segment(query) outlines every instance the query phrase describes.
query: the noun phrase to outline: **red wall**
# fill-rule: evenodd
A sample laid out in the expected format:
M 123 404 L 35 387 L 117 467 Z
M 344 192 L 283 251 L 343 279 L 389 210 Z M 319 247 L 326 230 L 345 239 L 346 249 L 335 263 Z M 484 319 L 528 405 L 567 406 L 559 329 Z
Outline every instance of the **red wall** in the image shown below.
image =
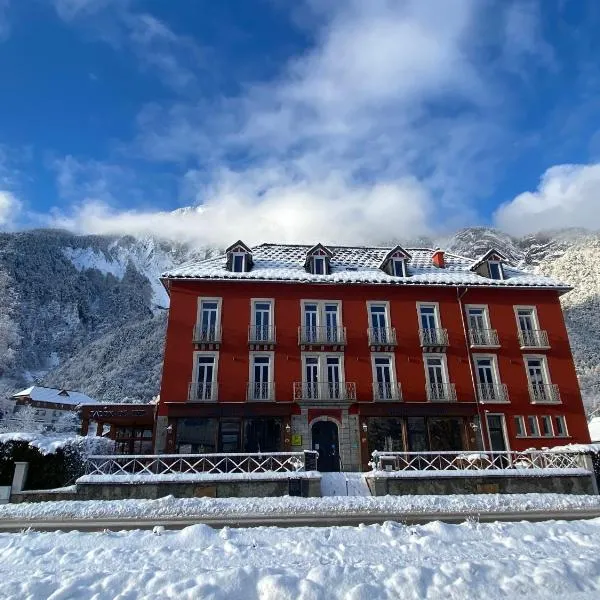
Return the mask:
M 342 300 L 342 323 L 347 329 L 348 342 L 345 352 L 345 377 L 347 382 L 356 382 L 358 398 L 362 401 L 372 401 L 372 368 L 366 332 L 368 325 L 367 300 L 390 301 L 391 323 L 397 333 L 396 369 L 406 403 L 425 401 L 425 377 L 419 340 L 416 302 L 439 302 L 442 326 L 448 330 L 450 344 L 447 353 L 450 381 L 455 383 L 459 402 L 475 402 L 467 349 L 456 288 L 415 286 L 287 284 L 256 282 L 198 282 L 174 280 L 171 287 L 171 306 L 168 325 L 159 414 L 167 415 L 165 402 L 185 402 L 192 375 L 193 350 L 192 333 L 196 321 L 198 297 L 222 297 L 222 341 L 218 366 L 219 400 L 226 402 L 244 401 L 249 372 L 247 337 L 251 316 L 251 298 L 275 298 L 275 324 L 277 332 L 274 373 L 277 400 L 292 401 L 293 382 L 302 380 L 300 350 L 296 334 L 301 323 L 301 299 Z M 556 292 L 540 290 L 482 289 L 467 290 L 462 299 L 463 304 L 485 304 L 489 306 L 491 327 L 498 330 L 501 348 L 496 350 L 501 379 L 509 388 L 510 404 L 498 406 L 497 412 L 505 413 L 513 450 L 549 444 L 548 440 L 514 439 L 514 424 L 511 415 L 558 414 L 566 415 L 571 441 L 588 442 L 589 436 L 560 304 Z M 552 382 L 559 385 L 562 404 L 554 407 L 532 405 L 529 400 L 525 369 L 518 341 L 513 305 L 536 305 L 541 328 L 548 331 L 551 349 L 537 352 L 547 356 Z

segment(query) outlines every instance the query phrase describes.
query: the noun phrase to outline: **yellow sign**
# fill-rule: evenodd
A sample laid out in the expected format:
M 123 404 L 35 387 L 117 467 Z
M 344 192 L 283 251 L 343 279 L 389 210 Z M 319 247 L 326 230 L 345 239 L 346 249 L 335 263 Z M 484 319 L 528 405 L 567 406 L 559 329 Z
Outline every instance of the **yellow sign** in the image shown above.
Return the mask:
M 302 435 L 298 434 L 294 434 L 293 436 L 292 434 L 292 440 L 291 442 L 292 446 L 301 446 L 302 444 Z

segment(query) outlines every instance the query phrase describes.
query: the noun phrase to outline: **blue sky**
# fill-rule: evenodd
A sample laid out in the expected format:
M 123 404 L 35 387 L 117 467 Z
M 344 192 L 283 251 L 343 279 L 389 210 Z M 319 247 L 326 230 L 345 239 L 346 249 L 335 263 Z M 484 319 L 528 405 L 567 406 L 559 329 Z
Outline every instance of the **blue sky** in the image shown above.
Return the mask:
M 60 226 L 82 233 L 149 233 L 204 243 L 223 243 L 239 237 L 249 240 L 369 242 L 447 232 L 466 225 L 491 224 L 514 234 L 566 226 L 600 227 L 600 37 L 600 4 L 591 0 L 219 0 L 0 0 L 0 227 Z

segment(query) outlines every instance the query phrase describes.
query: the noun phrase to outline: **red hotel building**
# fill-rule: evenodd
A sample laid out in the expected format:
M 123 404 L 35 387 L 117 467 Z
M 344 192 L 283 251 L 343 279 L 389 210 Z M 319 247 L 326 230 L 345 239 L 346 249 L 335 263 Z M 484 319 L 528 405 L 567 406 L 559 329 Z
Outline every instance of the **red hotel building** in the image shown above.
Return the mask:
M 366 470 L 372 450 L 519 450 L 590 440 L 559 297 L 570 288 L 557 281 L 513 268 L 498 251 L 491 250 L 477 261 L 438 250 L 368 247 L 340 247 L 264 244 L 250 249 L 240 240 L 220 256 L 184 265 L 162 276 L 171 298 L 161 393 L 156 428 L 157 452 L 243 452 L 318 449 L 321 470 Z

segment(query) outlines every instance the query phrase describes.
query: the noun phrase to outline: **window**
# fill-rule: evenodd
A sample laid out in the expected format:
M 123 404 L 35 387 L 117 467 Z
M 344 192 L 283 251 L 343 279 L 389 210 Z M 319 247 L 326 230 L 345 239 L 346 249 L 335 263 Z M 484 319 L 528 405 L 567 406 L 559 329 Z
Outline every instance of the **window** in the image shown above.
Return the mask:
M 250 341 L 263 342 L 274 342 L 273 309 L 273 300 L 257 300 L 252 300 L 252 320 L 250 336 Z
M 322 275 L 326 273 L 326 267 L 325 258 L 320 256 L 313 256 L 313 274 Z
M 195 401 L 215 401 L 217 388 L 217 363 L 218 353 L 210 353 L 196 352 L 196 375 L 190 391 L 190 400 Z
M 490 347 L 499 346 L 498 336 L 496 330 L 492 330 L 490 324 L 488 306 L 467 306 L 466 310 L 470 344 L 473 346 Z
M 560 402 L 560 399 L 554 387 L 550 384 L 548 371 L 546 357 L 542 356 L 524 356 L 529 385 L 531 401 L 534 403 Z
M 245 272 L 246 253 L 234 253 L 232 263 L 232 272 Z
M 564 437 L 568 436 L 568 434 L 565 417 L 561 415 L 559 416 L 555 416 L 554 419 L 555 435 L 558 437 Z
M 220 342 L 220 316 L 221 298 L 203 298 L 199 300 L 199 309 L 198 322 L 196 334 L 196 342 L 205 343 L 216 342 Z
M 396 381 L 394 359 L 393 355 L 381 355 L 375 354 L 372 358 L 374 396 L 374 400 L 400 400 L 399 390 Z
M 500 385 L 497 360 L 495 355 L 473 355 L 475 367 L 479 399 L 483 402 L 503 402 L 508 399 L 504 393 L 504 387 Z
M 343 356 L 336 354 L 327 354 L 326 353 L 313 355 L 303 354 L 302 358 L 303 362 L 303 389 L 302 397 L 312 399 L 340 399 L 344 398 L 345 385 L 344 384 L 344 373 Z
M 389 326 L 389 307 L 388 303 L 372 303 L 368 303 L 369 319 L 369 344 L 389 344 L 394 343 L 392 331 Z
M 427 395 L 429 401 L 447 401 L 454 400 L 452 387 L 448 382 L 448 378 L 447 367 L 444 355 L 439 355 L 432 354 L 428 355 L 424 355 L 424 361 L 427 384 Z
M 538 424 L 537 417 L 533 416 L 528 416 L 528 423 L 530 434 L 531 436 L 535 437 L 539 437 L 539 428 Z
M 307 301 L 302 303 L 303 312 L 301 338 L 301 343 L 314 343 L 331 344 L 335 345 L 344 343 L 344 331 L 341 325 L 341 303 L 337 301 Z
M 517 437 L 525 437 L 526 435 L 525 425 L 524 418 L 523 416 L 515 416 L 514 419 L 516 434 Z
M 406 277 L 406 259 L 393 258 L 392 261 L 392 271 L 394 276 L 399 277 Z
M 250 379 L 248 393 L 248 399 L 258 401 L 268 401 L 273 399 L 273 353 L 253 353 L 250 357 Z
M 417 303 L 418 316 L 419 320 L 419 331 L 421 347 L 439 347 L 448 345 L 448 339 L 446 330 L 441 328 L 440 321 L 439 311 L 437 303 Z
M 503 268 L 501 263 L 497 261 L 488 261 L 488 267 L 491 280 L 492 279 L 499 280 L 503 280 L 504 278 Z
M 438 324 L 439 320 L 437 310 L 437 305 L 427 304 L 420 304 L 419 306 L 420 326 L 422 330 L 434 330 L 438 328 Z
M 283 451 L 282 442 L 282 420 L 279 418 L 258 417 L 245 420 L 244 425 L 244 452 L 272 452 Z
M 541 417 L 541 432 L 542 436 L 546 437 L 550 437 L 553 435 L 551 417 L 546 415 Z
M 187 454 L 192 453 L 212 453 L 216 451 L 217 439 L 218 423 L 217 419 L 193 418 L 178 419 L 176 433 L 176 441 L 178 452 Z

